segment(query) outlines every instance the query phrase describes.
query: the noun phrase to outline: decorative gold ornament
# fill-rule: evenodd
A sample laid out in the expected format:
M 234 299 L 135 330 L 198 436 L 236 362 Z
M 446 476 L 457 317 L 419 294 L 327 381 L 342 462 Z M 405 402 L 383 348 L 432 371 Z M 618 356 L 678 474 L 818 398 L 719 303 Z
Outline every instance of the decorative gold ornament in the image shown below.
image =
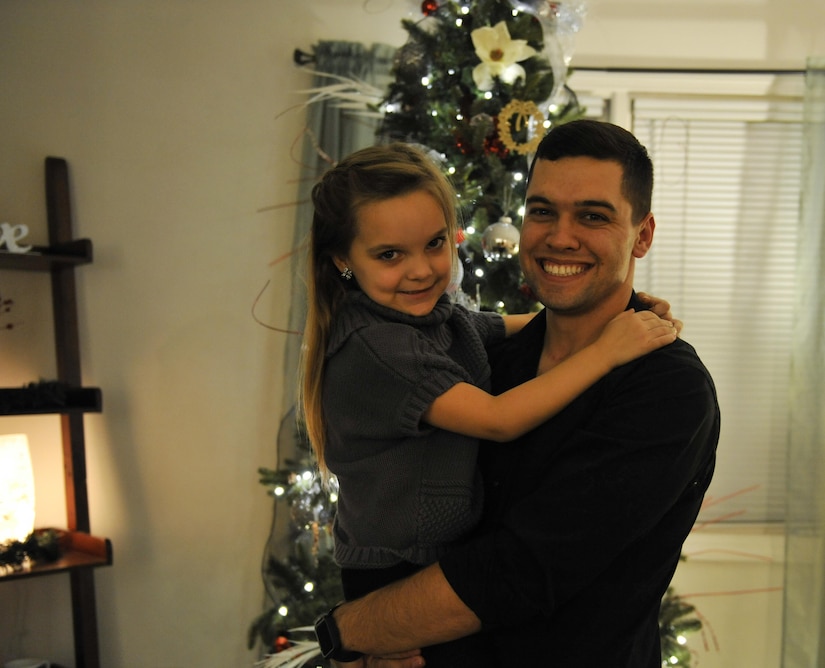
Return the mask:
M 542 138 L 541 132 L 537 132 L 525 143 L 517 143 L 513 137 L 513 129 L 517 132 L 524 130 L 527 124 L 532 121 L 535 128 L 542 127 L 546 119 L 544 115 L 532 101 L 512 100 L 499 112 L 499 133 L 502 144 L 510 150 L 523 155 L 527 155 L 535 151 Z

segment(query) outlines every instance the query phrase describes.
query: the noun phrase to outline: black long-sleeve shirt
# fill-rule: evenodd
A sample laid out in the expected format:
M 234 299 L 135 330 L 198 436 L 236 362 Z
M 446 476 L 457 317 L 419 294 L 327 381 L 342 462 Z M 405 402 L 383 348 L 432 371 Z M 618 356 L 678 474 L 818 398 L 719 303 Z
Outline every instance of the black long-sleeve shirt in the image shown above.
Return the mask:
M 720 418 L 713 381 L 692 347 L 681 339 L 611 372 L 545 424 L 510 444 L 482 444 L 481 457 L 485 489 L 485 519 L 478 537 L 439 560 L 452 589 L 481 618 L 484 630 L 495 637 L 500 666 L 542 665 L 550 667 L 661 668 L 658 614 L 660 603 L 678 562 L 682 545 L 694 522 L 713 473 Z M 519 334 L 506 340 L 491 358 L 494 391 L 500 393 L 535 376 L 544 339 L 546 320 L 541 313 Z M 645 308 L 637 300 L 630 305 Z

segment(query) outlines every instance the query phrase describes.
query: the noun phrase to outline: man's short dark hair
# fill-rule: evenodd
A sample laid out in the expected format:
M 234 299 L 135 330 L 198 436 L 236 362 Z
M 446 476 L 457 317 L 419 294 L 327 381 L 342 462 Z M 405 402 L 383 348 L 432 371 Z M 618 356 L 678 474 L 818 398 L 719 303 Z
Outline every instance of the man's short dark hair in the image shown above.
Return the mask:
M 529 171 L 530 179 L 537 159 L 553 161 L 568 157 L 586 157 L 617 162 L 623 169 L 622 192 L 633 208 L 634 222 L 639 222 L 650 212 L 653 186 L 653 165 L 646 149 L 633 134 L 618 125 L 589 119 L 580 119 L 553 127 L 540 142 Z

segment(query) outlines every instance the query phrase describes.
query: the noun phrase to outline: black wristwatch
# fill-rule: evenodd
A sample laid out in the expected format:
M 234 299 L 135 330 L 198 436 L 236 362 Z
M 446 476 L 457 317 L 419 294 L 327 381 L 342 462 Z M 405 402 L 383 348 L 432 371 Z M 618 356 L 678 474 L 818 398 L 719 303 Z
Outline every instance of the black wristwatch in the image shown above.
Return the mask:
M 343 648 L 338 627 L 333 615 L 334 611 L 343 603 L 339 603 L 325 614 L 320 616 L 315 622 L 315 631 L 323 657 L 329 659 L 340 662 L 352 662 L 361 658 L 363 654 L 358 652 L 348 651 Z

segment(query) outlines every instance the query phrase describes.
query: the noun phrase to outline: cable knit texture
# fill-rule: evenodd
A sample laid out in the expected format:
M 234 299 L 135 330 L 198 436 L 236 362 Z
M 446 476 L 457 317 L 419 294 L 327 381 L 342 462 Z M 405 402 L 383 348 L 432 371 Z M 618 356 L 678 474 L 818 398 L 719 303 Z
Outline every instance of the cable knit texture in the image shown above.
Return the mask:
M 403 561 L 426 565 L 438 559 L 448 544 L 461 538 L 480 520 L 481 488 L 476 464 L 478 441 L 422 423 L 422 415 L 437 397 L 459 382 L 468 382 L 489 391 L 490 371 L 485 347 L 504 337 L 504 322 L 498 314 L 470 312 L 443 297 L 428 316 L 412 316 L 378 305 L 360 291 L 353 291 L 337 315 L 327 356 L 323 393 L 324 416 L 327 432 L 326 458 L 329 468 L 338 478 L 340 486 L 335 532 L 335 560 L 342 566 L 352 568 L 387 567 Z

